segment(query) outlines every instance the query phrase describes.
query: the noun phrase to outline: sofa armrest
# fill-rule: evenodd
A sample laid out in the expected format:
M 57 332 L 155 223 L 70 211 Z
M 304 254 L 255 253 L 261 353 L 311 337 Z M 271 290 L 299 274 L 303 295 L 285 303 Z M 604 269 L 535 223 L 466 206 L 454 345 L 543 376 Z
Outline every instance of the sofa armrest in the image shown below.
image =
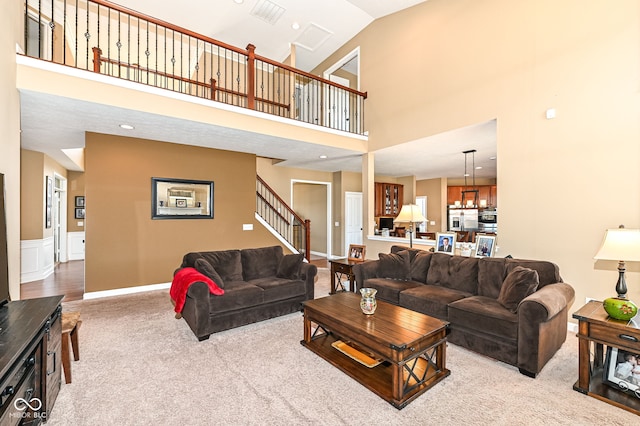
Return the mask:
M 376 278 L 379 260 L 374 260 L 372 261 L 368 261 L 354 265 L 352 269 L 354 273 L 355 277 L 356 285 L 356 291 L 364 287 L 364 281 L 370 278 Z
M 208 285 L 201 280 L 191 284 L 188 288 L 182 313 L 182 317 L 188 324 L 198 339 L 203 340 L 209 337 L 208 331 L 210 311 L 210 293 Z
M 303 262 L 300 269 L 300 278 L 305 282 L 306 292 L 306 300 L 313 300 L 315 296 L 314 289 L 315 291 L 315 283 L 317 272 L 317 266 L 309 263 Z
M 523 300 L 518 308 L 519 318 L 526 317 L 528 321 L 532 321 L 537 323 L 544 322 L 552 318 L 568 306 L 572 305 L 575 297 L 575 291 L 568 283 L 556 283 L 546 285 Z
M 532 377 L 536 376 L 566 340 L 568 323 L 568 310 L 575 298 L 575 291 L 568 283 L 555 283 L 546 285 L 523 300 L 518 307 L 518 358 L 517 365 L 521 373 Z

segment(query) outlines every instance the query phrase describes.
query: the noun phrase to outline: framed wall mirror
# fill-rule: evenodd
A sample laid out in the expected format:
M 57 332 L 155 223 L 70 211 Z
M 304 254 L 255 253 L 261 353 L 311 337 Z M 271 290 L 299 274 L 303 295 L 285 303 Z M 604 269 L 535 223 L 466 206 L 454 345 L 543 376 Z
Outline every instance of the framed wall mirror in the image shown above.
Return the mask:
M 214 216 L 213 194 L 214 196 L 214 182 L 208 181 L 163 178 L 152 178 L 152 219 L 212 219 Z

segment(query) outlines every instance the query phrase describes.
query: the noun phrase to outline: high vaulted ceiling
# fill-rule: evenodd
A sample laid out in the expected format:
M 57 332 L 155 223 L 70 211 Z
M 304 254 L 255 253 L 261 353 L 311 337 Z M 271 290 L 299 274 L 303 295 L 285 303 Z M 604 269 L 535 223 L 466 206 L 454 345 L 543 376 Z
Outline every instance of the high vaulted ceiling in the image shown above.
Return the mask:
M 120 5 L 238 47 L 254 44 L 259 55 L 282 61 L 289 55 L 291 43 L 296 44 L 297 69 L 311 70 L 374 20 L 425 1 L 417 0 L 193 0 L 178 7 L 171 1 L 119 0 Z M 211 141 L 211 148 L 228 149 L 282 159 L 281 165 L 327 171 L 361 171 L 361 160 L 358 153 L 245 132 L 117 108 L 25 91 L 21 91 L 22 148 L 44 152 L 72 171 L 78 169 L 61 150 L 83 148 L 85 131 L 130 136 L 154 140 L 200 145 L 197 141 Z M 375 152 L 375 174 L 391 176 L 415 175 L 419 179 L 442 177 L 463 178 L 465 150 L 476 149 L 476 177 L 496 177 L 496 121 L 492 120 Z M 132 134 L 117 128 L 117 124 L 132 120 L 137 129 Z M 293 22 L 299 23 L 299 30 L 292 29 Z M 275 23 L 265 22 L 272 17 Z M 320 160 L 320 155 L 329 157 Z

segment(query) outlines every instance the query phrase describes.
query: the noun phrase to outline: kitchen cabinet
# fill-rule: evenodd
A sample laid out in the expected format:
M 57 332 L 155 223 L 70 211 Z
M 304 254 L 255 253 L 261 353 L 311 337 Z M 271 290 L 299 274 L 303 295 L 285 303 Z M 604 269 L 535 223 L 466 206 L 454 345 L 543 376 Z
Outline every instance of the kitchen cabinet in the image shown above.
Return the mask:
M 487 207 L 497 207 L 497 185 L 476 185 L 475 187 L 478 191 L 478 205 L 481 200 L 487 200 Z M 465 188 L 465 186 L 447 186 L 447 205 L 454 205 L 456 201 L 462 202 L 462 192 Z M 467 193 L 464 200 L 473 200 L 473 193 Z M 467 190 L 473 189 L 474 187 L 468 185 Z
M 403 185 L 388 183 L 375 182 L 375 216 L 379 217 L 382 216 L 397 216 L 402 208 L 403 200 Z

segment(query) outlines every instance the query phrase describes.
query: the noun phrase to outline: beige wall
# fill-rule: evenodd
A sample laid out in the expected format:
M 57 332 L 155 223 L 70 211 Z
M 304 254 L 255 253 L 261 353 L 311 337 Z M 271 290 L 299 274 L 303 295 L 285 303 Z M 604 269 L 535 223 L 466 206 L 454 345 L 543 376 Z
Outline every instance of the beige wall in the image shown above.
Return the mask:
M 293 198 L 295 203 L 292 206 L 295 212 L 299 214 L 302 218 L 310 220 L 311 230 L 311 251 L 318 253 L 327 253 L 327 229 L 328 221 L 332 219 L 327 214 L 328 205 L 327 200 L 328 186 L 323 184 L 294 183 L 293 188 L 294 194 Z
M 640 90 L 640 1 L 618 0 L 613 8 L 609 0 L 524 0 L 515 2 L 510 0 L 432 0 L 374 22 L 317 68 L 320 72 L 360 45 L 361 87 L 370 94 L 366 102 L 366 127 L 369 131 L 370 151 L 497 118 L 498 173 L 500 216 L 499 255 L 556 261 L 564 279 L 576 288 L 576 310 L 588 297 L 603 299 L 612 295 L 617 274 L 615 262 L 593 262 L 605 230 L 623 223 L 628 227 L 640 229 Z M 636 264 L 627 268 L 630 299 L 640 300 L 640 267 Z M 555 107 L 558 118 L 545 120 L 545 110 Z M 402 71 L 402 79 L 391 85 L 388 77 Z
M 416 196 L 427 196 L 427 218 L 429 222 L 436 221 L 435 225 L 427 224 L 427 232 L 438 232 L 446 230 L 446 194 L 447 178 L 443 179 L 436 179 L 420 180 L 416 182 Z M 443 216 L 443 209 L 445 213 Z
M 3 2 L 0 17 L 0 129 L 2 129 L 2 138 L 0 138 L 0 172 L 5 175 L 5 204 L 7 227 L 8 260 L 10 292 L 12 300 L 18 300 L 20 296 L 20 135 L 19 131 L 20 121 L 20 108 L 18 91 L 16 89 L 16 61 L 15 57 L 16 45 L 22 38 L 22 2 L 15 1 Z
M 170 282 L 174 270 L 180 265 L 183 255 L 191 251 L 254 247 L 278 244 L 277 240 L 255 220 L 256 186 L 256 160 L 254 155 L 137 139 L 88 133 L 86 137 L 85 171 L 86 216 L 85 291 L 90 292 L 158 283 Z M 151 177 L 175 178 L 214 181 L 214 219 L 151 219 Z M 253 224 L 254 231 L 242 231 L 242 224 Z

